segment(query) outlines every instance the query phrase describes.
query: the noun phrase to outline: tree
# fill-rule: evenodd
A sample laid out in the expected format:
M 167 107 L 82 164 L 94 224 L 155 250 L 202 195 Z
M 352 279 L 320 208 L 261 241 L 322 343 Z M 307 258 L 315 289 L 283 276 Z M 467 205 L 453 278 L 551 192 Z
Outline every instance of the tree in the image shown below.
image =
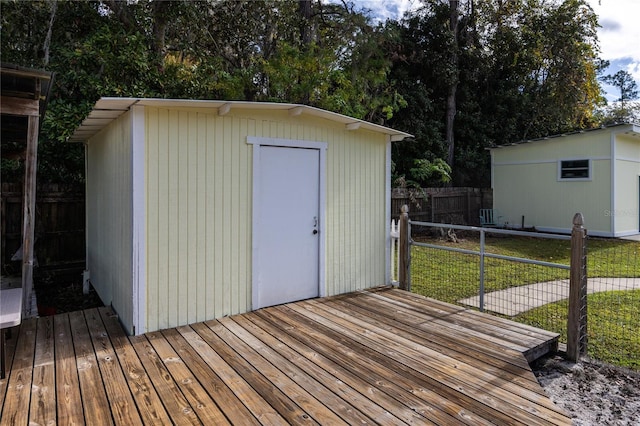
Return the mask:
M 456 112 L 456 93 L 458 85 L 459 74 L 458 67 L 458 19 L 458 0 L 449 0 L 449 29 L 451 36 L 449 63 L 449 67 L 450 76 L 448 86 L 446 108 L 446 140 L 448 148 L 447 158 L 447 162 L 450 167 L 454 167 L 455 140 L 454 127 Z
M 139 0 L 135 1 L 104 0 L 100 1 L 41 0 L 26 2 L 3 2 L 0 31 L 1 61 L 39 68 L 45 67 L 57 74 L 41 135 L 40 148 L 46 155 L 41 156 L 39 176 L 42 180 L 80 180 L 84 169 L 81 146 L 62 143 L 75 129 L 100 96 L 128 96 L 290 102 L 307 104 L 382 123 L 405 105 L 388 76 L 391 64 L 383 48 L 389 41 L 388 34 L 347 1 L 338 4 L 315 0 L 301 0 L 297 2 L 236 0 L 176 1 Z
M 626 102 L 638 99 L 639 95 L 637 84 L 631 75 L 626 70 L 620 70 L 612 75 L 607 75 L 602 77 L 602 81 L 617 88 L 620 92 L 620 96 L 617 100 L 621 105 L 623 110 Z
M 394 146 L 394 159 L 398 174 L 410 177 L 413 159 L 449 158 L 450 140 L 455 140 L 452 180 L 455 185 L 489 185 L 489 158 L 486 147 L 589 127 L 598 121 L 593 111 L 603 100 L 597 77 L 598 68 L 596 28 L 598 19 L 585 0 L 516 0 L 458 1 L 456 38 L 452 37 L 451 8 L 450 0 L 423 0 L 423 7 L 406 15 L 398 24 L 402 40 L 396 53 L 391 77 L 397 81 L 400 93 L 408 102 L 409 107 L 391 121 L 391 125 L 417 135 L 415 141 Z M 454 117 L 453 138 L 447 127 Z M 455 116 L 450 105 L 455 99 Z

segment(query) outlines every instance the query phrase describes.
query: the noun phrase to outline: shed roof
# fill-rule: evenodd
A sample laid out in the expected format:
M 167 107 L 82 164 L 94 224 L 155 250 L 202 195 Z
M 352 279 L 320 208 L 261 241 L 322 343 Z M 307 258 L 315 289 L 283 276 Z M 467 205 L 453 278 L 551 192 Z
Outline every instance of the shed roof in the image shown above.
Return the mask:
M 115 119 L 130 109 L 133 105 L 139 105 L 155 107 L 188 107 L 217 109 L 219 115 L 225 115 L 231 110 L 252 109 L 288 111 L 291 116 L 309 115 L 344 124 L 347 130 L 364 129 L 388 135 L 393 142 L 402 140 L 407 137 L 413 137 L 410 134 L 383 126 L 325 110 L 305 105 L 282 103 L 254 102 L 242 101 L 202 100 L 176 99 L 138 98 L 125 98 L 103 97 L 97 101 L 88 117 L 82 123 L 68 140 L 72 142 L 81 142 L 86 141 Z
M 572 135 L 581 134 L 591 132 L 607 130 L 611 131 L 615 130 L 619 132 L 625 133 L 633 136 L 640 137 L 640 125 L 631 123 L 618 123 L 616 124 L 588 129 L 580 130 L 572 132 L 554 135 L 538 138 L 520 141 L 506 144 L 498 145 L 486 148 L 488 150 L 504 148 L 530 143 L 549 140 L 551 139 L 564 137 Z

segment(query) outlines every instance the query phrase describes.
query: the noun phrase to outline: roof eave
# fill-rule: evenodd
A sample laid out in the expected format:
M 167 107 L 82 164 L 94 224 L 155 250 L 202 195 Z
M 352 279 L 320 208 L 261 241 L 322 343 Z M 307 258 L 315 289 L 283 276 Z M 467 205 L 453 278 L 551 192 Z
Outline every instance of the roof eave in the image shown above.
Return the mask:
M 608 130 L 609 131 L 614 131 L 618 127 L 626 127 L 626 129 L 618 130 L 622 132 L 632 134 L 636 136 L 640 136 L 640 125 L 633 123 L 621 123 L 612 125 L 580 130 L 572 132 L 547 136 L 544 137 L 526 140 L 505 144 L 497 145 L 485 148 L 485 149 L 490 151 L 494 149 L 498 149 L 505 148 L 543 141 L 558 138 L 580 134 L 583 134 L 588 132 Z
M 216 109 L 219 115 L 224 115 L 234 109 L 254 109 L 259 108 L 269 110 L 287 110 L 291 116 L 298 116 L 303 114 L 317 117 L 344 124 L 346 130 L 353 131 L 360 129 L 364 129 L 388 135 L 392 142 L 400 141 L 413 135 L 383 126 L 310 106 L 297 104 L 237 101 L 166 99 L 144 98 L 119 98 L 105 97 L 98 100 L 91 112 L 68 140 L 70 142 L 85 142 L 116 118 L 128 111 L 135 105 L 171 107 L 184 107 L 209 108 Z

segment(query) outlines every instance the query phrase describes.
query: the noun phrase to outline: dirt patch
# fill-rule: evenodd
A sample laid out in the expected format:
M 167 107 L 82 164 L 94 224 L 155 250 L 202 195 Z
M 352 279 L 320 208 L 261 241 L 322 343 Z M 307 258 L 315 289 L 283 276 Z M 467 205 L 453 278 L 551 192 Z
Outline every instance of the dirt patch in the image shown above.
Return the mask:
M 45 275 L 34 279 L 34 285 L 37 299 L 39 316 L 44 316 L 53 315 L 66 312 L 70 312 L 102 306 L 104 305 L 95 291 L 91 286 L 87 295 L 83 293 L 82 279 L 69 279 L 66 277 L 57 277 L 50 275 Z
M 573 419 L 574 425 L 580 426 L 603 425 L 638 425 L 640 421 L 640 373 L 621 368 L 587 362 L 575 364 L 567 361 L 561 356 L 555 355 L 538 360 L 532 367 L 534 372 L 540 383 L 553 402 L 566 411 Z

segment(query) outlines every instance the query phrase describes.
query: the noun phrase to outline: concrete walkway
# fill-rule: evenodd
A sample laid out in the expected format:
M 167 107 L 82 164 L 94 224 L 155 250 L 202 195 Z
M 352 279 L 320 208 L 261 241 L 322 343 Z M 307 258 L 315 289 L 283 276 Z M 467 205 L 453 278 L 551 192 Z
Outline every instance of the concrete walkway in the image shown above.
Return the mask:
M 507 315 L 514 316 L 531 309 L 568 298 L 569 294 L 569 279 L 564 279 L 514 287 L 484 294 L 484 306 L 485 310 Z M 640 278 L 588 278 L 587 289 L 588 294 L 599 292 L 640 289 Z M 475 307 L 479 307 L 479 295 L 460 300 L 457 303 Z

